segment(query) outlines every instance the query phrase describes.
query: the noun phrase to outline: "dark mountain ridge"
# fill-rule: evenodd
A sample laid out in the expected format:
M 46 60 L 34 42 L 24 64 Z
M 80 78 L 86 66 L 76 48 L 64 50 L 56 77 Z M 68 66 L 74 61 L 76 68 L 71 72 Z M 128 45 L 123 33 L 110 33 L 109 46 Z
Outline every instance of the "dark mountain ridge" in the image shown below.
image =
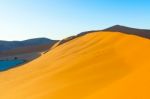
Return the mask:
M 128 34 L 140 36 L 146 38 L 150 39 L 150 30 L 146 29 L 140 29 L 128 27 L 126 26 L 116 25 L 111 27 L 110 27 L 103 30 L 101 31 L 107 31 L 120 32 Z

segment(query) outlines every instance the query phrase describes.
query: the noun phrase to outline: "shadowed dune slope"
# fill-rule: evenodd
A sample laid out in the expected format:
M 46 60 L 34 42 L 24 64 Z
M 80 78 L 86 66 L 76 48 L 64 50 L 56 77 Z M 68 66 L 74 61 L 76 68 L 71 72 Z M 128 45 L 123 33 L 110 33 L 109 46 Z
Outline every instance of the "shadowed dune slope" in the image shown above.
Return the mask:
M 48 52 L 37 59 L 31 62 L 20 67 L 9 70 L 5 72 L 0 72 L 0 99 L 150 99 L 150 94 L 149 96 L 150 88 L 150 52 L 150 40 L 133 35 L 129 35 L 117 32 L 100 32 L 95 32 L 93 33 L 84 35 L 84 36 L 76 38 L 57 47 Z

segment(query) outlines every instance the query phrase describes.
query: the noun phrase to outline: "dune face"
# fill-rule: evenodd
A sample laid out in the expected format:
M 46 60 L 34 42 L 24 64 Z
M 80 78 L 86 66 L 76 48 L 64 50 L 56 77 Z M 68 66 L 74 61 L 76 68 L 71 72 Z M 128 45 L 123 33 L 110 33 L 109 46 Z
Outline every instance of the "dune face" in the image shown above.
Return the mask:
M 150 52 L 150 41 L 147 39 L 139 37 L 134 35 L 130 35 L 118 32 L 94 32 L 74 39 L 62 44 L 54 48 L 39 58 L 29 63 L 19 67 L 0 73 L 0 99 L 150 99 L 149 90 L 150 92 L 150 65 Z
M 60 40 L 53 45 L 52 48 L 54 48 L 65 43 L 77 38 L 83 36 L 87 34 L 97 32 L 101 32 L 97 30 L 92 30 L 94 31 L 90 31 L 82 32 L 79 34 L 65 38 L 65 39 Z

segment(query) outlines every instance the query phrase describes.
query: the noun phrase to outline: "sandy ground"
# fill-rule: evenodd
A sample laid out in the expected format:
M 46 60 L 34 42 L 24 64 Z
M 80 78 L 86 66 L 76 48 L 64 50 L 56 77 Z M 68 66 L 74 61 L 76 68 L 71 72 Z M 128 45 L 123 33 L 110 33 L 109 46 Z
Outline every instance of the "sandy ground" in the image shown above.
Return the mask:
M 70 41 L 59 46 L 53 49 L 35 60 L 17 68 L 14 68 L 5 72 L 0 72 L 0 99 L 150 99 L 150 94 L 149 96 L 150 88 L 150 54 L 150 40 L 133 35 L 129 35 L 117 32 L 96 32 L 91 34 L 87 34 L 83 36 Z

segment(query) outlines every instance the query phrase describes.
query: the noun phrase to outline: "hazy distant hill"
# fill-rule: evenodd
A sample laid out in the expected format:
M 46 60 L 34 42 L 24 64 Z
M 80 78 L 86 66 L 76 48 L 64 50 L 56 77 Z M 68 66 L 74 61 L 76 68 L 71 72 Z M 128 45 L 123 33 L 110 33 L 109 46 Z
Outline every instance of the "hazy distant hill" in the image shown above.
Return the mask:
M 21 41 L 0 41 L 0 60 L 11 60 L 15 58 L 20 59 L 27 60 L 25 61 L 30 61 L 40 56 L 42 52 L 44 52 L 48 50 L 49 50 L 50 47 L 58 41 L 56 40 L 51 40 L 47 38 L 34 38 L 36 39 L 32 39 Z
M 51 46 L 52 45 L 57 41 L 55 40 L 51 40 L 47 38 L 33 38 L 35 39 L 30 39 L 22 41 L 2 41 L 1 39 L 0 44 L 0 51 L 4 51 L 14 49 L 21 47 L 33 46 L 44 45 L 42 44 L 47 44 Z

